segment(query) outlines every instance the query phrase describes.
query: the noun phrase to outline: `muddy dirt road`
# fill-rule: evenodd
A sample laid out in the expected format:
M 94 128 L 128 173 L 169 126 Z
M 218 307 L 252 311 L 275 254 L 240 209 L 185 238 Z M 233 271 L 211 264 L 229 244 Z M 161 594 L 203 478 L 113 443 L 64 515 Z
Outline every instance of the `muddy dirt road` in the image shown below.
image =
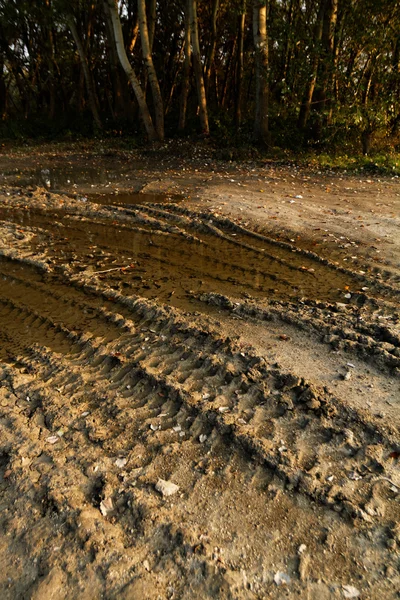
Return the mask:
M 104 156 L 81 152 L 61 157 L 54 151 L 0 155 L 0 440 L 0 587 L 2 599 L 28 599 L 299 598 L 321 600 L 333 598 L 388 599 L 400 597 L 399 455 L 400 353 L 400 187 L 397 179 L 302 171 L 293 167 L 256 163 L 237 164 L 217 161 L 203 150 L 180 154 Z

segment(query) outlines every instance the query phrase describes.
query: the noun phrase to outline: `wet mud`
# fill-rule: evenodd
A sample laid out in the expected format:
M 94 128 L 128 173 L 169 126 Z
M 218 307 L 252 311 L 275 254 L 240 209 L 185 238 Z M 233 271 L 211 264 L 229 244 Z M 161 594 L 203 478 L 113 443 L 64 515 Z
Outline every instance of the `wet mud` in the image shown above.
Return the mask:
M 189 202 L 114 203 L 57 194 L 40 188 L 24 192 L 10 187 L 0 199 L 0 516 L 1 598 L 107 598 L 244 598 L 395 598 L 399 588 L 399 475 L 400 330 L 398 280 L 376 269 L 364 270 L 341 266 L 321 255 L 193 207 Z M 171 496 L 162 493 L 166 482 L 173 483 Z

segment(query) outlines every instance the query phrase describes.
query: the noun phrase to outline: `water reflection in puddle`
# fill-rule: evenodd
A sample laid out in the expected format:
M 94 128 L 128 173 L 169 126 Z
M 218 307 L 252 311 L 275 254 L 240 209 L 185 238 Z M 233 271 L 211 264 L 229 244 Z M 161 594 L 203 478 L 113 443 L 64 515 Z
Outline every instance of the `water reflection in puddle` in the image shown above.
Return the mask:
M 104 205 L 133 205 L 151 203 L 180 202 L 185 198 L 176 194 L 142 193 L 123 190 L 119 191 L 118 186 L 131 186 L 134 182 L 128 174 L 119 172 L 123 169 L 115 170 L 110 170 L 89 165 L 83 169 L 72 165 L 64 165 L 48 168 L 39 168 L 29 171 L 25 171 L 20 174 L 15 172 L 8 174 L 10 178 L 10 183 L 23 186 L 34 185 L 42 186 L 55 193 L 64 193 L 83 201 L 89 201 Z M 95 189 L 89 192 L 87 187 Z M 110 191 L 103 189 L 110 187 Z

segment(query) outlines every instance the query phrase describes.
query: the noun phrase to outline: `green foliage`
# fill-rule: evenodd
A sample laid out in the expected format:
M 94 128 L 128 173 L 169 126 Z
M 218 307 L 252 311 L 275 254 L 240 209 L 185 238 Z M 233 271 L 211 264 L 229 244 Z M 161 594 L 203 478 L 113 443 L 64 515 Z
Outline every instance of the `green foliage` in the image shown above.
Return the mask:
M 317 37 L 318 20 L 322 14 L 325 32 L 329 3 L 324 0 L 270 2 L 268 20 L 269 42 L 269 120 L 272 145 L 295 153 L 311 151 L 361 155 L 364 150 L 392 154 L 400 128 L 400 3 L 389 0 L 359 0 L 355 2 L 339 2 L 337 15 L 333 23 L 333 44 L 331 48 L 324 37 Z M 91 114 L 79 56 L 66 21 L 67 15 L 72 15 L 85 51 L 98 100 L 100 116 L 104 126 L 103 135 L 110 139 L 124 139 L 128 145 L 139 143 L 144 132 L 137 116 L 137 104 L 113 49 L 101 0 L 0 0 L 0 138 L 19 140 L 29 138 L 57 139 L 68 136 L 72 139 L 98 135 Z M 243 0 L 219 3 L 216 46 L 207 95 L 212 143 L 232 154 L 232 148 L 243 149 L 245 155 L 251 147 L 255 108 L 255 82 L 251 3 L 248 1 L 244 32 L 241 115 L 240 127 L 236 124 L 235 111 L 239 74 L 238 36 Z M 179 137 L 183 134 L 177 131 L 183 75 L 184 0 L 157 2 L 157 17 L 153 54 L 166 108 L 166 132 L 169 137 Z M 210 33 L 212 14 L 212 1 L 199 3 L 200 39 L 205 70 L 211 47 Z M 197 112 L 197 99 L 194 79 L 191 75 L 185 134 L 197 139 L 200 133 Z M 121 19 L 127 46 L 132 42 L 137 11 L 137 0 L 126 0 L 121 7 Z M 137 41 L 129 57 L 143 86 L 146 80 L 140 48 Z M 305 126 L 298 127 L 300 109 L 305 103 L 313 77 L 315 85 Z M 152 112 L 151 95 L 147 84 L 147 99 Z M 387 168 L 379 161 L 379 168 Z

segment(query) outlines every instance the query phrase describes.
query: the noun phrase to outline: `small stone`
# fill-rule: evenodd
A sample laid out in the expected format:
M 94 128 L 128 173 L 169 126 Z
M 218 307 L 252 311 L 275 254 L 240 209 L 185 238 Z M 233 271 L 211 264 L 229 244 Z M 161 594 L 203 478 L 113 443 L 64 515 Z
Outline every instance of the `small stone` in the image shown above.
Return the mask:
M 229 411 L 231 409 L 227 406 L 220 406 L 222 407 L 218 407 L 220 408 L 218 409 L 220 413 L 225 413 Z
M 156 484 L 155 488 L 158 492 L 162 494 L 163 497 L 167 497 L 172 495 L 176 493 L 179 489 L 179 486 L 169 481 L 163 480 L 164 479 L 159 479 Z
M 114 509 L 113 503 L 111 497 L 106 497 L 100 504 L 100 510 L 103 516 L 106 516 L 111 513 Z
M 174 432 L 175 432 L 179 433 L 181 430 L 181 426 L 179 425 L 177 425 L 172 428 Z
M 305 544 L 301 544 L 298 549 L 298 553 L 299 555 L 303 553 L 306 549 L 306 545 Z
M 54 435 L 52 436 L 48 436 L 50 437 L 46 438 L 46 442 L 53 444 L 57 443 L 60 439 L 58 435 Z
M 149 563 L 147 559 L 146 558 L 143 562 L 143 566 L 145 569 L 145 570 L 149 572 L 150 571 L 150 567 Z
M 207 439 L 207 435 L 205 434 L 201 434 L 199 437 L 199 439 L 200 443 L 204 443 Z
M 158 430 L 158 426 L 154 425 L 155 424 L 150 424 L 150 428 L 152 431 L 156 431 Z
M 342 588 L 344 597 L 349 599 L 356 598 L 360 596 L 360 593 L 358 589 L 351 585 L 343 585 Z
M 392 538 L 391 538 L 386 541 L 386 545 L 390 550 L 394 550 L 396 547 L 396 541 Z
M 119 468 L 123 468 L 127 463 L 127 459 L 125 458 L 119 458 L 115 460 L 115 465 Z
M 290 583 L 291 579 L 289 575 L 283 572 L 279 571 L 274 575 L 274 581 L 276 585 L 286 585 Z
M 343 376 L 343 380 L 345 381 L 349 381 L 352 377 L 352 373 L 351 371 L 347 371 Z

